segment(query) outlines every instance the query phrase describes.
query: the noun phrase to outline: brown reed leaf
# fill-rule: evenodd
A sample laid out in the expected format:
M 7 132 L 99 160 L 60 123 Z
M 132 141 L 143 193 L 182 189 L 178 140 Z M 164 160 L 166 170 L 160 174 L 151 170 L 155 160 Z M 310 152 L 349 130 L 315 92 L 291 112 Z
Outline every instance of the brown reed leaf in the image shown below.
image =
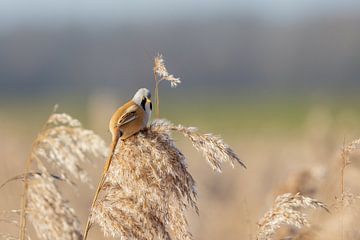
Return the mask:
M 306 208 L 322 208 L 328 211 L 326 205 L 319 201 L 308 197 L 303 196 L 298 193 L 294 195 L 289 193 L 287 193 L 277 197 L 275 201 L 274 205 L 263 217 L 258 223 L 258 227 L 257 240 L 267 240 L 271 239 L 275 232 L 283 225 L 288 225 L 293 226 L 300 229 L 305 226 L 310 226 L 307 217 L 305 213 L 301 212 L 301 209 Z

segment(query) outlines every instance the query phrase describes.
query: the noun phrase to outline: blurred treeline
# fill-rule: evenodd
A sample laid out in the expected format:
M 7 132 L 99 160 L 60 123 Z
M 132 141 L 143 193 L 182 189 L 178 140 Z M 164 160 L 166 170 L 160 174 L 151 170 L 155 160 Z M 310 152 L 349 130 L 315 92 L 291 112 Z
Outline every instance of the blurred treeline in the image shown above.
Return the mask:
M 14 27 L 0 30 L 0 120 L 4 126 L 15 126 L 25 134 L 35 134 L 55 104 L 60 104 L 59 112 L 64 111 L 79 118 L 85 125 L 107 136 L 107 122 L 113 111 L 132 96 L 138 87 L 147 87 L 153 90 L 152 59 L 159 52 L 164 54 L 169 71 L 184 80 L 179 87 L 172 90 L 165 83 L 160 89 L 162 117 L 188 125 L 198 125 L 207 130 L 216 131 L 221 134 L 242 134 L 273 130 L 280 131 L 301 130 L 313 109 L 326 109 L 332 118 L 339 118 L 342 125 L 350 125 L 340 119 L 349 119 L 356 123 L 360 118 L 360 105 L 358 98 L 360 67 L 360 16 L 339 14 L 315 16 L 291 21 L 271 21 L 251 16 L 209 18 L 205 20 L 175 20 L 168 22 L 154 21 L 135 23 L 88 24 L 72 22 L 68 24 L 25 23 Z
M 360 16 L 332 15 L 285 22 L 279 21 L 266 21 L 254 17 L 228 18 L 224 17 L 193 21 L 153 22 L 138 24 L 107 24 L 89 25 L 79 24 L 48 26 L 44 24 L 26 24 L 6 30 L 0 31 L 0 95 L 32 95 L 71 89 L 85 94 L 97 87 L 114 88 L 126 94 L 129 89 L 148 84 L 152 77 L 151 69 L 153 56 L 158 52 L 164 53 L 170 69 L 184 80 L 182 87 L 188 91 L 192 89 L 214 89 L 225 93 L 230 89 L 234 93 L 246 93 L 250 90 L 268 92 L 284 92 L 291 95 L 295 92 L 299 94 L 316 93 L 357 93 L 356 88 L 360 87 Z

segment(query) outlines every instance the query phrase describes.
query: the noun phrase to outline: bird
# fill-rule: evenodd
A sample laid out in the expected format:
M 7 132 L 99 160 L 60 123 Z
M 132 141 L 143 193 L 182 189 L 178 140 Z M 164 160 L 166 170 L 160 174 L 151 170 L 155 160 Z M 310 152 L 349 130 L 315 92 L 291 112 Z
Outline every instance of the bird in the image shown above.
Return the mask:
M 151 116 L 152 108 L 151 93 L 148 89 L 144 88 L 140 88 L 135 94 L 132 99 L 117 109 L 112 116 L 109 123 L 109 129 L 112 135 L 111 150 L 114 151 L 116 146 L 119 139 L 123 140 L 123 141 L 142 130 L 146 127 Z
M 113 157 L 115 153 L 115 149 L 120 138 L 123 141 L 137 133 L 142 130 L 146 127 L 150 119 L 152 110 L 151 93 L 148 89 L 144 88 L 140 88 L 135 94 L 132 99 L 116 110 L 112 116 L 109 123 L 109 129 L 112 135 L 112 141 L 110 147 L 110 154 L 105 164 L 101 179 L 98 186 L 92 202 L 91 209 L 93 209 L 97 200 L 99 194 L 103 184 L 104 184 L 106 174 L 110 167 Z M 87 239 L 88 232 L 91 226 L 91 218 L 88 218 L 84 232 L 83 239 Z

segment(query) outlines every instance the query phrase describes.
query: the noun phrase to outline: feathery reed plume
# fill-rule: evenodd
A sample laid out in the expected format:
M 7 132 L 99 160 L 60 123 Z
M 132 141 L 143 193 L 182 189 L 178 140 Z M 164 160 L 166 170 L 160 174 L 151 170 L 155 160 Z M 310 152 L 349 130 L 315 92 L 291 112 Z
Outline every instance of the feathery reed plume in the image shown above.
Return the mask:
M 155 82 L 155 87 L 156 107 L 156 116 L 159 117 L 160 112 L 160 108 L 159 103 L 160 105 L 159 92 L 159 86 L 160 82 L 165 81 L 163 80 L 170 82 L 171 87 L 177 87 L 177 85 L 181 83 L 180 79 L 175 77 L 171 74 L 170 75 L 165 65 L 165 62 L 163 56 L 159 53 L 154 59 L 154 64 L 153 71 Z
M 345 191 L 345 185 L 344 181 L 345 173 L 345 168 L 349 165 L 351 164 L 350 157 L 351 153 L 357 149 L 359 149 L 360 143 L 360 139 L 356 139 L 346 146 L 343 147 L 341 153 L 341 158 L 340 156 L 341 161 L 340 176 L 340 182 L 341 206 L 342 210 L 344 210 L 347 199 L 347 195 L 348 195 Z M 345 233 L 344 230 L 344 217 L 342 214 L 340 219 L 341 223 L 340 225 L 341 229 L 341 236 L 343 240 L 344 238 Z
M 102 139 L 91 131 L 82 128 L 80 122 L 66 114 L 60 114 L 54 113 L 49 118 L 33 143 L 31 152 L 26 164 L 26 170 L 22 177 L 18 178 L 24 180 L 24 188 L 21 206 L 19 239 L 23 240 L 26 236 L 26 226 L 27 214 L 40 239 L 80 239 L 81 237 L 79 222 L 73 211 L 62 197 L 55 184 L 55 179 L 61 179 L 71 183 L 70 176 L 83 182 L 89 183 L 86 171 L 81 167 L 81 163 L 96 158 L 104 158 L 106 150 L 105 145 Z M 49 173 L 44 163 L 60 172 L 61 178 Z M 37 169 L 32 171 L 33 167 Z
M 179 132 L 189 139 L 195 148 L 200 152 L 201 152 L 212 168 L 216 171 L 221 172 L 221 163 L 229 162 L 233 168 L 235 162 L 239 163 L 242 167 L 246 168 L 245 164 L 241 161 L 237 155 L 221 138 L 210 133 L 206 134 L 198 134 L 197 128 L 191 127 L 185 127 L 181 125 L 175 125 L 168 121 L 163 119 L 159 119 L 154 121 L 152 125 L 152 129 L 156 129 L 158 131 L 168 132 L 170 130 Z
M 325 167 L 321 166 L 314 167 L 305 169 L 289 174 L 289 177 L 285 180 L 281 186 L 274 191 L 273 196 L 277 196 L 285 193 L 289 193 L 294 194 L 298 193 L 304 196 L 313 197 L 321 190 L 321 184 L 325 175 Z M 295 240 L 296 239 L 309 239 L 313 235 L 315 231 L 308 229 L 305 231 L 296 227 L 292 226 L 286 226 L 276 232 L 275 239 L 286 239 L 290 236 L 296 236 Z
M 275 201 L 274 205 L 263 217 L 258 224 L 259 227 L 257 235 L 257 240 L 266 240 L 271 239 L 274 234 L 281 226 L 285 224 L 299 228 L 310 225 L 307 218 L 307 215 L 300 210 L 303 208 L 322 208 L 328 211 L 326 205 L 319 201 L 308 197 L 303 196 L 298 193 L 294 195 L 287 193 L 277 197 Z
M 356 139 L 346 146 L 343 147 L 341 153 L 341 180 L 340 184 L 341 192 L 341 196 L 343 197 L 345 192 L 344 179 L 344 172 L 346 167 L 351 164 L 350 158 L 350 154 L 354 151 L 360 148 L 360 139 Z
M 341 199 L 341 206 L 346 207 L 344 208 L 353 206 L 356 202 L 360 200 L 360 196 L 358 195 L 356 195 L 349 191 L 345 191 L 342 196 Z
M 81 239 L 80 223 L 74 211 L 63 198 L 56 185 L 55 186 L 55 181 L 40 162 L 38 162 L 38 167 L 42 170 L 42 175 L 36 175 L 29 182 L 29 188 L 27 194 L 28 201 L 27 210 L 30 222 L 32 222 L 38 237 L 41 239 L 57 239 L 74 240 Z
M 185 156 L 176 148 L 168 133 L 155 131 L 152 124 L 151 128 L 122 142 L 118 150 L 103 187 L 103 194 L 96 203 L 92 217 L 92 221 L 100 225 L 106 235 L 127 239 L 171 239 L 170 232 L 174 234 L 177 239 L 190 239 L 191 235 L 187 231 L 187 224 L 185 216 L 185 211 L 188 206 L 193 206 L 197 212 L 195 184 L 193 179 L 187 171 Z
M 57 169 L 63 178 L 68 178 L 67 173 L 76 179 L 78 179 L 85 183 L 89 183 L 89 179 L 85 170 L 83 169 L 82 164 L 86 162 L 93 162 L 97 159 L 104 159 L 107 153 L 107 149 L 104 141 L 91 130 L 83 129 L 80 122 L 66 114 L 52 114 L 46 124 L 45 127 L 37 141 L 37 145 L 33 153 L 38 158 L 49 163 Z
M 232 150 L 221 139 L 201 135 L 187 128 L 176 126 L 165 120 L 155 120 L 148 129 L 123 141 L 117 150 L 109 172 L 102 187 L 102 191 L 92 210 L 91 217 L 91 222 L 100 225 L 105 235 L 125 239 L 138 239 L 142 240 L 149 239 L 192 239 L 191 235 L 188 231 L 185 210 L 191 207 L 197 212 L 195 183 L 193 178 L 187 169 L 185 156 L 176 147 L 170 134 L 173 130 L 181 132 L 190 139 L 191 135 L 193 144 L 199 150 L 204 152 L 214 169 L 220 169 L 220 163 L 227 161 L 237 161 L 243 165 Z

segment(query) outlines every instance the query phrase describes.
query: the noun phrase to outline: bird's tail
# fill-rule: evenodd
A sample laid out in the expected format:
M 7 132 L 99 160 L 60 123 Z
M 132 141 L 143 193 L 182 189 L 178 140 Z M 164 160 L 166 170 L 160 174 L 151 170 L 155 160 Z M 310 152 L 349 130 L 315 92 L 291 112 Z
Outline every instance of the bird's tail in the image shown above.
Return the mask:
M 113 158 L 116 148 L 117 145 L 121 135 L 115 135 L 112 140 L 110 147 L 110 151 L 108 159 L 104 169 L 104 172 L 107 172 L 109 168 L 111 163 L 111 159 Z

